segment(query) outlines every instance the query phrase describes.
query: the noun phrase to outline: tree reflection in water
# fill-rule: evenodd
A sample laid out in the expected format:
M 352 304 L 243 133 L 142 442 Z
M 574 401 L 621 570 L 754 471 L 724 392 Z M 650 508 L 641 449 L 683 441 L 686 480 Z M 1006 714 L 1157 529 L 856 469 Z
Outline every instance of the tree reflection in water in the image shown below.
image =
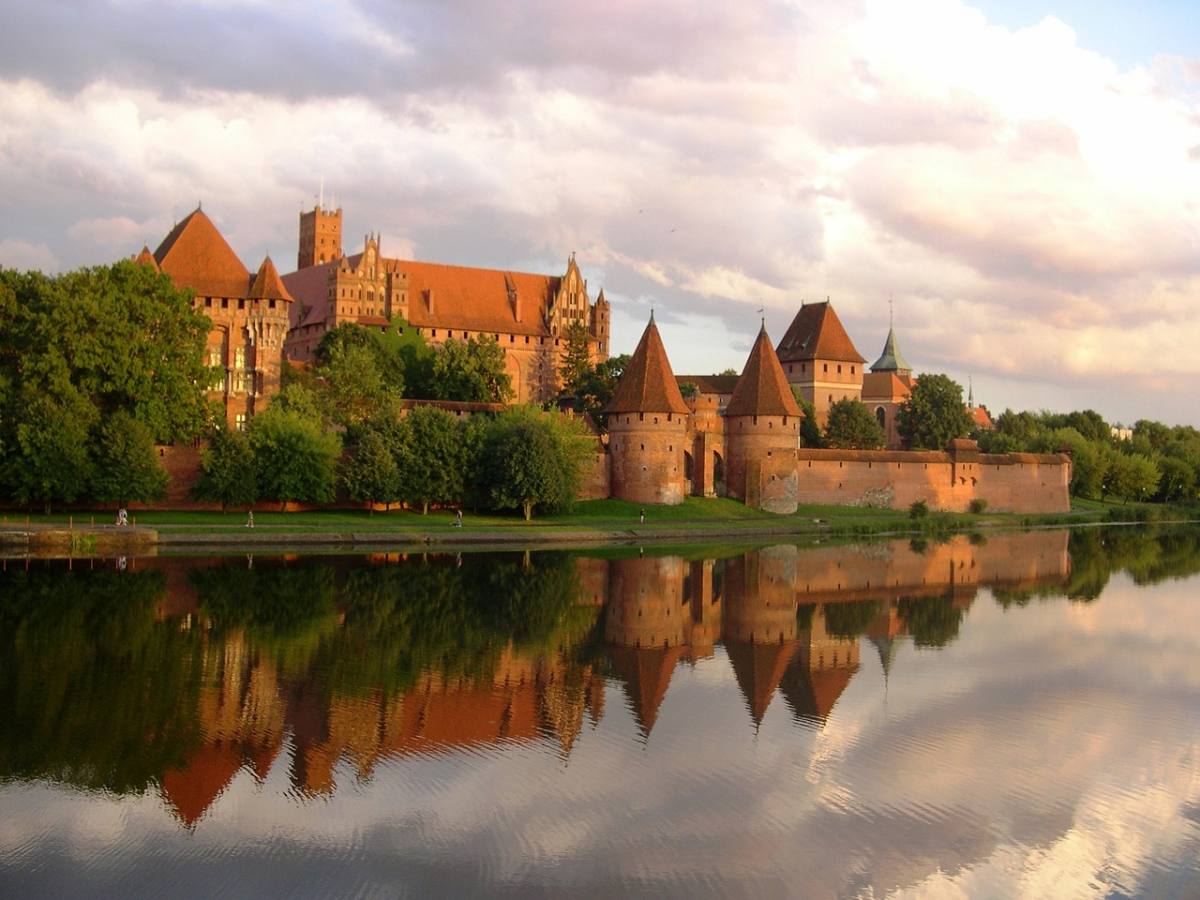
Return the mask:
M 1115 573 L 1124 571 L 1140 585 L 1200 572 L 1200 532 L 1194 529 L 1083 529 L 1071 532 L 994 535 L 984 542 L 961 537 L 912 549 L 907 541 L 834 548 L 775 547 L 724 556 L 543 553 L 215 560 L 141 559 L 130 571 L 56 563 L 5 564 L 0 585 L 0 779 L 50 780 L 82 789 L 129 793 L 159 790 L 182 823 L 193 827 L 240 769 L 262 779 L 288 747 L 292 788 L 305 796 L 332 792 L 339 760 L 351 761 L 359 779 L 369 779 L 379 760 L 507 741 L 550 741 L 568 755 L 588 721 L 603 717 L 606 686 L 620 683 L 644 737 L 651 732 L 678 662 L 726 655 L 755 724 L 779 693 L 796 719 L 815 727 L 825 722 L 859 666 L 860 639 L 869 639 L 887 672 L 898 640 L 935 648 L 954 641 L 981 585 L 1007 608 L 1055 598 L 1094 602 Z

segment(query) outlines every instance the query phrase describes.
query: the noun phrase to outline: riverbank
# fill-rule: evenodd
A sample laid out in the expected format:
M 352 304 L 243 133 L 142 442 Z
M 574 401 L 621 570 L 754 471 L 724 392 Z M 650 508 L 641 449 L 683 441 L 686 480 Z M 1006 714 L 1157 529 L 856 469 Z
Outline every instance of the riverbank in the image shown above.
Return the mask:
M 1001 513 L 931 513 L 914 519 L 908 511 L 826 506 L 803 507 L 793 515 L 779 516 L 748 508 L 732 500 L 691 498 L 676 507 L 645 506 L 610 500 L 580 502 L 570 513 L 535 518 L 530 523 L 516 516 L 468 513 L 459 528 L 450 512 L 435 511 L 425 515 L 403 510 L 370 513 L 356 510 L 297 512 L 255 511 L 254 528 L 247 527 L 246 512 L 140 511 L 130 529 L 112 526 L 110 513 L 7 517 L 0 524 L 0 544 L 10 553 L 52 551 L 80 555 L 120 553 L 232 552 L 251 549 L 387 548 L 436 545 L 449 547 L 520 546 L 579 546 L 599 544 L 718 542 L 782 538 L 803 540 L 898 535 L 917 536 L 1018 528 L 1054 527 L 1125 522 L 1200 520 L 1200 510 L 1150 505 L 1121 505 L 1078 500 L 1069 513 L 1040 515 Z

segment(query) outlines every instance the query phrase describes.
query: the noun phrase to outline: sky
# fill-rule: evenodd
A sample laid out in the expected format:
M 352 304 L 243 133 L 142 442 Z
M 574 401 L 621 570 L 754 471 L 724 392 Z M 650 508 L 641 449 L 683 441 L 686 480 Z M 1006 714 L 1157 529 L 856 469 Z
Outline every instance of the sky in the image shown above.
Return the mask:
M 528 3 L 208 0 L 19 3 L 0 2 L 0 265 L 58 271 L 153 249 L 176 220 L 201 203 L 251 270 L 269 252 L 285 272 L 294 266 L 298 212 L 320 192 L 345 210 L 344 249 L 354 253 L 366 232 L 380 232 L 386 256 L 559 274 L 574 250 L 593 295 L 602 287 L 613 304 L 613 350 L 631 352 L 653 306 L 675 372 L 702 374 L 743 365 L 764 308 L 768 330 L 778 340 L 802 302 L 830 298 L 862 355 L 871 363 L 882 351 L 892 301 L 901 350 L 918 371 L 950 373 L 991 408 L 1096 409 L 1115 422 L 1143 418 L 1200 425 L 1200 314 L 1200 21 L 1183 2 L 960 2 L 953 0 L 719 3 L 550 0 Z

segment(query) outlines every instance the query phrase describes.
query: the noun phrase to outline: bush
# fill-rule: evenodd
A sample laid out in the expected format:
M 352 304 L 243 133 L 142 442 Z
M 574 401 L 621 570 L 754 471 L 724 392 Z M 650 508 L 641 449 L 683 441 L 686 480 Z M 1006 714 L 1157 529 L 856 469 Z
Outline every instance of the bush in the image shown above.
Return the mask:
M 976 498 L 970 501 L 969 508 L 970 513 L 978 515 L 985 512 L 988 506 L 988 500 L 981 498 Z
M 910 519 L 917 520 L 923 519 L 927 517 L 929 513 L 929 508 L 926 502 L 922 501 L 916 501 L 909 506 L 909 515 Z

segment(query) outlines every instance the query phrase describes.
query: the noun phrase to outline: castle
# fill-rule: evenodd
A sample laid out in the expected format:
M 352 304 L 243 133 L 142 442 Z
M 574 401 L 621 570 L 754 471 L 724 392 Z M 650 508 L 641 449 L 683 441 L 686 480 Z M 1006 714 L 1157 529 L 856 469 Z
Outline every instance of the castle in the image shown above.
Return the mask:
M 593 303 L 572 253 L 561 276 L 554 276 L 402 260 L 382 256 L 379 235 L 366 235 L 361 253 L 345 257 L 342 248 L 342 209 L 326 210 L 321 205 L 301 214 L 297 270 L 282 279 L 294 300 L 285 351 L 290 360 L 309 362 L 325 333 L 347 322 L 370 328 L 387 328 L 393 318 L 401 318 L 430 344 L 487 336 L 501 345 L 517 403 L 546 403 L 556 398 L 567 329 L 576 324 L 585 326 L 592 362 L 603 361 L 609 354 L 610 308 L 602 289 Z
M 957 440 L 943 452 L 903 452 L 895 418 L 916 383 L 891 328 L 881 355 L 869 371 L 829 301 L 802 305 L 777 348 L 760 329 L 741 376 L 674 376 L 653 315 L 609 404 L 607 445 L 600 441 L 586 495 L 676 505 L 687 496 L 731 496 L 754 508 L 789 514 L 801 503 L 903 507 L 920 500 L 936 508 L 963 510 L 981 501 L 998 510 L 1058 512 L 1069 510 L 1070 459 L 1062 454 L 980 454 L 973 441 Z M 593 303 L 572 253 L 560 277 L 401 260 L 382 256 L 378 234 L 365 236 L 362 253 L 344 256 L 341 237 L 342 211 L 317 207 L 300 215 L 298 271 L 281 276 L 268 256 L 253 276 L 199 207 L 176 225 L 152 255 L 145 246 L 136 258 L 194 292 L 194 304 L 213 320 L 205 360 L 217 371 L 208 395 L 223 406 L 228 427 L 241 430 L 279 389 L 283 358 L 309 362 L 324 335 L 345 322 L 369 328 L 411 327 L 430 344 L 484 337 L 499 342 L 518 403 L 549 403 L 557 397 L 567 330 L 582 325 L 594 363 L 609 356 L 610 309 L 602 289 Z M 800 449 L 801 412 L 792 388 L 814 406 L 817 423 L 824 426 L 833 404 L 849 397 L 871 409 L 889 439 L 887 452 Z M 195 469 L 195 460 L 171 457 L 182 471 Z M 969 406 L 977 424 L 986 425 L 986 411 Z M 694 394 L 685 401 L 680 384 L 695 385 Z
M 982 454 L 973 440 L 955 440 L 943 451 L 863 451 L 799 448 L 800 411 L 791 386 L 815 406 L 821 424 L 835 401 L 851 397 L 867 404 L 891 438 L 898 442 L 894 415 L 912 389 L 911 371 L 899 353 L 894 331 L 889 331 L 883 354 L 868 376 L 862 372 L 862 361 L 829 303 L 803 305 L 776 351 L 763 324 L 740 377 L 674 376 L 653 315 L 608 406 L 608 492 L 612 497 L 639 503 L 680 504 L 686 496 L 731 496 L 752 507 L 787 514 L 806 503 L 904 508 L 919 500 L 934 508 L 962 511 L 981 503 L 994 509 L 1027 512 L 1064 512 L 1069 510 L 1070 457 L 1065 454 Z M 694 384 L 695 396 L 685 401 L 679 384 Z

